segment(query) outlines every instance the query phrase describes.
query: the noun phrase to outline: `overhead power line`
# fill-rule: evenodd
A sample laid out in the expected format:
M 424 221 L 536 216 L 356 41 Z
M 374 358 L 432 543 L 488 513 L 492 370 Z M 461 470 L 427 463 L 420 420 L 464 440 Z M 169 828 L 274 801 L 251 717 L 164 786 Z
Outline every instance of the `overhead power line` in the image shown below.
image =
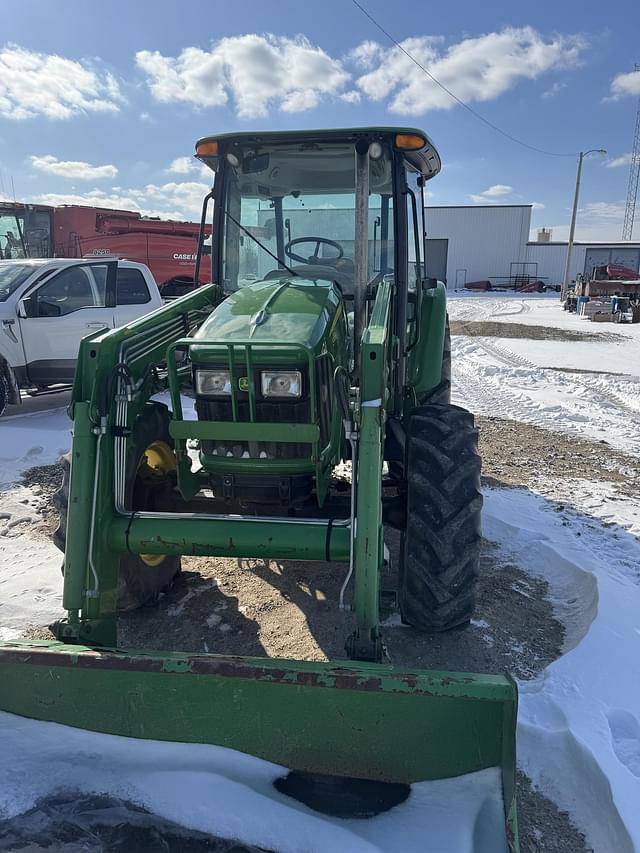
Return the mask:
M 391 35 L 357 0 L 352 0 L 353 4 L 369 19 L 371 23 L 409 59 L 438 86 L 456 102 L 484 124 L 511 141 L 521 146 L 543 155 L 559 157 L 576 157 L 577 153 L 564 153 L 549 151 L 538 147 L 519 139 L 485 117 L 460 98 L 441 82 Z

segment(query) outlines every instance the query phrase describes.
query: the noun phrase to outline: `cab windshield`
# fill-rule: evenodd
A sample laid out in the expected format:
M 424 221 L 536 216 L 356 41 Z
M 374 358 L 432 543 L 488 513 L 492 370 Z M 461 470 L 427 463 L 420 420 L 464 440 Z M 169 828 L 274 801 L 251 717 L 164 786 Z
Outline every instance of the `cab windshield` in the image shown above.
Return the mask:
M 51 215 L 49 211 L 26 208 L 22 206 L 13 208 L 9 205 L 2 205 L 0 212 L 0 260 L 12 260 L 30 258 L 42 258 L 51 256 Z
M 222 263 L 223 282 L 226 290 L 234 290 L 255 281 L 289 275 L 287 268 L 305 278 L 336 281 L 345 293 L 352 293 L 354 286 L 355 210 L 355 154 L 353 145 L 305 143 L 296 145 L 276 145 L 263 150 L 238 145 L 227 156 L 226 195 Z M 393 271 L 392 162 L 390 153 L 384 150 L 380 158 L 370 160 L 369 245 L 368 280 L 372 281 Z
M 0 302 L 5 302 L 14 291 L 34 272 L 34 268 L 33 264 L 24 264 L 7 261 L 7 262 L 0 261 Z

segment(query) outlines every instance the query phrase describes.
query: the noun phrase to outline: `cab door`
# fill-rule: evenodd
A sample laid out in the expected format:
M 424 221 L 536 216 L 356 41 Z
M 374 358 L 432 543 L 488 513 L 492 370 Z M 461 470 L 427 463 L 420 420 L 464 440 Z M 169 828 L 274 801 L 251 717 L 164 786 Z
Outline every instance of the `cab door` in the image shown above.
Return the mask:
M 29 380 L 35 385 L 69 384 L 73 380 L 80 341 L 84 336 L 102 329 L 113 328 L 113 318 L 117 261 L 76 264 L 66 267 L 26 294 L 21 303 L 19 322 Z

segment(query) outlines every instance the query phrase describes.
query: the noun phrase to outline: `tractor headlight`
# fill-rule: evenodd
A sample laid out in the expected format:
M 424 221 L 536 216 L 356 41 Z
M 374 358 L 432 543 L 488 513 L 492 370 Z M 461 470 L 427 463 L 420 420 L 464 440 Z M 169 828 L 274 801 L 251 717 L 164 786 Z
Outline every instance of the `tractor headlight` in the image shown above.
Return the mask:
M 261 388 L 263 397 L 293 397 L 297 398 L 301 397 L 302 391 L 301 371 L 263 371 L 261 374 Z
M 196 394 L 204 396 L 231 395 L 231 380 L 230 371 L 226 370 L 220 370 L 198 369 L 195 374 Z

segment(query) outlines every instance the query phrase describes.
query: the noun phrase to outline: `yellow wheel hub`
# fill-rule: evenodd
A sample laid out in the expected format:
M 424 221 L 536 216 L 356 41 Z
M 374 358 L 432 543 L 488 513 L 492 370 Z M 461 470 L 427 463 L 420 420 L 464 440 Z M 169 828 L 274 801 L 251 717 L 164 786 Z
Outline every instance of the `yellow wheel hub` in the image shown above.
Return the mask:
M 143 477 L 151 475 L 159 476 L 163 476 L 176 469 L 176 461 L 174 451 L 169 445 L 162 441 L 156 441 L 146 448 L 138 466 L 137 475 Z
M 173 449 L 164 441 L 156 441 L 146 448 L 139 463 L 136 476 L 144 478 L 164 476 L 176 468 L 176 461 Z M 140 558 L 147 566 L 156 567 L 164 562 L 166 555 L 158 554 L 139 554 Z

